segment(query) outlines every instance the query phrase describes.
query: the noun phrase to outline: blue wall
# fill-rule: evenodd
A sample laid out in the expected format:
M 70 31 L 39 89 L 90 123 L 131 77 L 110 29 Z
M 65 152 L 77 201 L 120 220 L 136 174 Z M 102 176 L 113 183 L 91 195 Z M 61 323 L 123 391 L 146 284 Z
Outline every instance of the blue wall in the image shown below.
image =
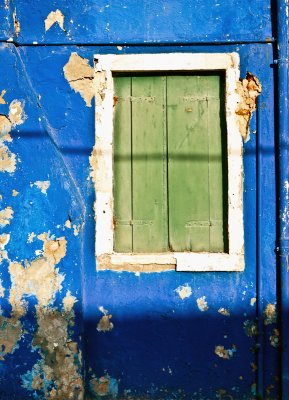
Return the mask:
M 119 1 L 33 1 L 7 0 L 6 4 L 0 5 L 0 69 L 0 91 L 7 90 L 0 105 L 0 114 L 8 117 L 11 101 L 20 100 L 26 116 L 22 123 L 11 125 L 11 143 L 1 131 L 0 147 L 10 160 L 15 153 L 15 172 L 1 171 L 1 211 L 10 206 L 15 213 L 0 233 L 10 234 L 10 241 L 2 249 L 0 277 L 5 290 L 1 298 L 0 337 L 3 358 L 0 362 L 0 399 L 80 399 L 83 393 L 81 377 L 84 381 L 86 399 L 117 397 L 121 399 L 253 399 L 257 391 L 272 399 L 278 399 L 278 334 L 275 315 L 276 296 L 275 223 L 276 218 L 274 124 L 274 48 L 270 2 L 263 0 L 236 2 L 232 0 L 197 0 L 193 2 L 166 0 L 155 2 L 127 0 Z M 94 105 L 87 107 L 82 97 L 72 89 L 64 76 L 63 69 L 74 51 L 92 66 L 95 53 L 234 52 L 240 53 L 242 79 L 248 70 L 258 77 L 264 87 L 258 101 L 258 111 L 252 116 L 250 140 L 244 144 L 244 208 L 246 269 L 241 273 L 184 273 L 170 272 L 139 274 L 128 272 L 96 271 L 94 251 L 94 188 L 90 176 L 89 158 L 94 144 Z M 58 9 L 64 14 L 64 31 L 56 22 L 46 33 L 44 22 L 49 13 Z M 101 307 L 109 312 L 113 328 L 106 332 L 96 330 L 103 315 Z M 191 288 L 191 296 L 181 300 L 177 289 L 183 286 Z M 197 299 L 205 296 L 209 310 L 201 311 L 197 305 Z M 215 351 L 217 346 L 225 346 L 227 358 L 220 358 Z M 21 263 L 28 270 L 17 276 L 15 262 Z M 38 181 L 49 181 L 48 190 L 41 190 Z M 14 19 L 20 22 L 20 33 L 15 32 Z M 65 240 L 67 252 L 58 253 Z M 218 312 L 222 308 L 228 311 L 228 316 Z M 38 275 L 38 268 L 48 272 Z

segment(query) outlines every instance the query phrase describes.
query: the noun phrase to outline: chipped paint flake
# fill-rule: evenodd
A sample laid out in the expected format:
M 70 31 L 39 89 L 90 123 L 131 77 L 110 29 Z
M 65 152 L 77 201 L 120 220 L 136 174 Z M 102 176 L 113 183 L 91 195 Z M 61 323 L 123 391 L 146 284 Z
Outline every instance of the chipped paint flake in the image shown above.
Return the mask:
M 247 71 L 246 77 L 238 82 L 237 83 L 237 91 L 240 98 L 236 112 L 238 122 L 241 134 L 244 140 L 248 140 L 250 131 L 250 121 L 253 113 L 256 109 L 256 101 L 257 97 L 261 94 L 262 90 L 262 86 L 258 78 L 251 73 Z
M 44 233 L 37 236 L 40 241 L 41 239 L 44 243 L 43 247 L 43 251 L 44 257 L 50 260 L 56 264 L 58 264 L 62 258 L 66 255 L 66 248 L 67 242 L 65 238 L 63 237 L 55 239 L 55 240 L 50 238 L 49 234 L 45 233 Z
M 58 9 L 55 10 L 50 12 L 45 20 L 45 31 L 48 31 L 53 25 L 57 23 L 62 30 L 65 31 L 64 26 L 64 16 L 62 12 Z
M 5 93 L 6 95 L 6 91 L 4 88 L 1 92 L 0 97 L 0 104 L 7 104 L 4 98 Z
M 269 338 L 271 346 L 275 347 L 275 348 L 279 347 L 280 343 L 280 334 L 278 329 L 274 329 L 272 333 Z
M 5 136 L 9 135 L 9 134 L 12 128 L 12 124 L 9 119 L 6 115 L 0 115 L 0 137 L 2 141 L 5 141 Z M 10 136 L 8 136 L 9 140 L 11 140 Z M 7 137 L 6 138 L 7 140 Z
M 39 189 L 40 189 L 42 193 L 47 195 L 47 190 L 49 189 L 50 185 L 50 181 L 37 181 L 30 185 L 31 186 L 35 186 Z
M 255 305 L 256 301 L 256 297 L 254 297 L 250 299 L 250 305 L 253 306 Z
M 0 315 L 0 360 L 4 360 L 7 354 L 13 354 L 16 349 L 17 349 L 18 345 L 18 341 L 20 340 L 22 333 L 22 326 L 20 321 L 16 318 L 7 318 Z
M 0 143 L 0 172 L 7 172 L 11 173 L 15 172 L 16 168 L 16 155 L 10 151 L 8 147 L 2 144 L 2 146 Z
M 76 225 L 74 223 L 73 228 L 73 232 L 74 236 L 78 236 L 79 232 L 80 232 L 81 226 L 80 224 Z
M 257 325 L 255 321 L 250 320 L 246 320 L 243 324 L 243 328 L 247 336 L 250 337 L 256 336 L 258 333 Z
M 67 220 L 64 225 L 66 228 L 71 229 L 72 228 L 72 224 L 70 220 Z
M 98 397 L 109 396 L 109 398 L 113 398 L 117 397 L 118 393 L 118 382 L 116 379 L 112 378 L 107 374 L 104 376 L 99 378 L 95 378 L 95 377 L 90 380 L 90 389 L 94 396 Z
M 24 112 L 24 105 L 25 105 L 24 101 L 22 101 L 15 99 L 10 103 L 9 110 L 9 119 L 13 126 L 20 125 L 24 123 L 24 122 L 27 118 L 26 114 Z
M 37 235 L 33 232 L 31 232 L 28 236 L 27 243 L 32 243 L 34 240 L 36 236 Z
M 190 286 L 188 284 L 184 284 L 186 285 L 180 286 L 176 289 L 175 290 L 181 299 L 184 300 L 185 298 L 189 298 L 192 294 L 192 290 Z
M 108 314 L 108 310 L 106 310 L 101 306 L 100 305 L 99 310 L 104 314 L 100 320 L 97 325 L 97 331 L 102 332 L 107 332 L 112 330 L 114 326 L 112 322 L 110 320 L 112 317 L 112 315 Z
M 16 9 L 15 7 L 13 14 L 14 30 L 16 37 L 18 37 L 20 33 L 20 22 L 17 17 Z
M 18 196 L 19 192 L 17 190 L 13 189 L 12 192 L 12 196 L 14 197 Z
M 266 325 L 272 324 L 277 322 L 277 316 L 276 305 L 274 304 L 269 303 L 266 307 L 264 313 L 264 318 L 265 316 L 264 323 Z
M 3 286 L 3 282 L 0 278 L 0 298 L 4 298 L 5 292 L 5 287 Z
M 237 349 L 235 345 L 232 346 L 232 349 L 225 349 L 224 346 L 220 345 L 219 345 L 215 347 L 215 354 L 221 358 L 228 360 L 231 359 L 234 355 L 236 353 Z
M 230 314 L 229 310 L 226 309 L 222 307 L 218 309 L 218 313 L 222 314 L 224 316 L 230 316 Z
M 94 72 L 93 68 L 89 64 L 89 60 L 81 57 L 75 52 L 73 52 L 70 57 L 68 62 L 63 68 L 65 78 L 69 83 L 71 87 L 75 92 L 79 93 L 84 100 L 86 104 L 86 106 L 91 107 L 91 101 L 95 94 L 94 81 Z
M 206 300 L 206 296 L 203 296 L 201 297 L 196 300 L 197 304 L 198 307 L 201 312 L 209 311 L 208 310 L 209 308 Z
M 68 290 L 65 297 L 64 297 L 62 301 L 63 305 L 63 308 L 66 313 L 70 313 L 72 310 L 74 305 L 77 301 L 76 297 L 72 295 L 70 291 Z
M 8 206 L 4 209 L 0 211 L 0 227 L 5 227 L 3 226 L 9 225 L 14 213 L 12 208 Z

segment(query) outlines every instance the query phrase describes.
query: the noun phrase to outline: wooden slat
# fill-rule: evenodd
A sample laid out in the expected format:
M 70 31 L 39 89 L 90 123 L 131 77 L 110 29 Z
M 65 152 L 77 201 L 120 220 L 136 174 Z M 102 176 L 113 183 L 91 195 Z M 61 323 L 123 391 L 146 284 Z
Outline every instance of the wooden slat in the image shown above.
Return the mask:
M 227 167 L 226 158 L 227 154 L 225 136 L 225 126 L 221 124 L 225 121 L 224 110 L 224 100 L 220 98 L 221 76 L 207 76 L 207 90 L 211 97 L 208 101 L 208 122 L 209 144 L 209 187 L 210 209 L 210 218 L 211 222 L 210 231 L 210 246 L 209 250 L 212 252 L 223 252 L 227 250 L 227 237 L 228 228 L 226 225 L 227 215 L 227 186 L 226 182 L 227 172 Z
M 139 77 L 132 77 L 132 138 L 133 160 L 132 168 L 133 178 L 133 250 L 135 253 L 140 252 L 162 252 L 168 250 L 167 207 L 167 192 L 166 179 L 167 175 L 166 164 L 166 128 L 165 95 L 165 77 L 157 76 L 147 76 Z
M 209 174 L 208 161 L 208 147 L 209 147 L 207 122 L 208 118 L 208 111 L 206 98 L 207 94 L 205 80 L 206 76 L 167 76 L 167 108 L 168 130 L 168 175 L 169 197 L 169 240 L 171 251 L 208 251 L 209 247 L 210 231 Z
M 132 252 L 132 227 L 131 223 L 132 217 L 132 203 L 131 182 L 132 178 L 131 173 L 131 103 L 130 99 L 131 93 L 131 77 L 114 77 L 115 103 L 114 132 L 114 223 L 115 227 L 114 234 L 114 250 L 118 252 Z

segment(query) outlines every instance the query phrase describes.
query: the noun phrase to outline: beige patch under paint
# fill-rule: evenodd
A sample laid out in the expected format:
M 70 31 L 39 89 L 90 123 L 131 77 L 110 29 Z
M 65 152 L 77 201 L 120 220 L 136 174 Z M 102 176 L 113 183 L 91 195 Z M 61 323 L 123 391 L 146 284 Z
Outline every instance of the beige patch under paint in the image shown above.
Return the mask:
M 5 227 L 3 226 L 9 225 L 14 213 L 12 208 L 8 206 L 4 209 L 0 211 L 0 227 Z
M 38 239 L 44 241 L 43 250 L 44 257 L 51 261 L 55 264 L 58 264 L 62 258 L 66 255 L 66 250 L 67 242 L 65 238 L 63 237 L 55 239 L 51 239 L 47 233 L 43 233 L 43 234 L 38 235 Z
M 5 93 L 6 95 L 6 91 L 7 90 L 3 89 L 0 95 L 0 104 L 7 104 L 4 98 Z
M 64 225 L 66 228 L 71 229 L 72 228 L 72 224 L 70 220 L 67 220 Z
M 218 314 L 219 313 L 224 316 L 230 316 L 230 314 L 229 310 L 226 309 L 222 307 L 223 308 L 219 308 L 218 310 Z
M 32 186 L 36 186 L 39 190 L 40 189 L 43 194 L 47 194 L 47 190 L 49 189 L 50 185 L 50 181 L 38 181 L 34 182 L 35 183 L 30 185 Z
M 221 358 L 228 360 L 232 358 L 234 355 L 237 349 L 235 345 L 232 346 L 232 349 L 225 349 L 224 346 L 219 345 L 215 347 L 215 354 Z
M 76 297 L 72 295 L 70 291 L 68 290 L 65 297 L 64 296 L 62 303 L 63 301 L 63 308 L 66 313 L 70 313 L 71 312 L 76 301 L 77 301 Z
M 266 325 L 272 324 L 277 322 L 277 316 L 276 305 L 274 304 L 269 303 L 266 307 L 264 313 L 264 318 L 265 316 L 264 323 Z
M 0 315 L 0 360 L 4 360 L 7 354 L 11 354 L 16 350 L 17 344 L 21 337 L 22 333 L 22 329 L 21 322 L 16 318 L 7 318 Z
M 254 321 L 250 320 L 246 320 L 243 324 L 243 328 L 247 336 L 250 337 L 256 336 L 258 334 L 258 330 L 257 323 Z
M 0 278 L 0 298 L 3 298 L 5 294 L 5 289 L 3 285 L 3 282 Z
M 74 223 L 73 228 L 73 232 L 74 236 L 78 236 L 79 232 L 80 232 L 81 226 L 80 224 L 76 225 Z
M 61 284 L 64 278 L 55 267 L 55 264 L 49 259 L 43 257 L 35 260 L 30 263 L 27 263 L 25 268 L 21 263 L 11 262 L 9 266 L 9 270 L 12 283 L 9 300 L 12 307 L 12 311 L 13 315 L 21 316 L 25 314 L 25 303 L 22 297 L 32 295 L 36 296 L 38 303 L 41 307 L 47 307 L 54 298 L 55 294 L 62 288 Z
M 2 144 L 1 146 L 0 144 L 0 172 L 6 172 L 13 173 L 16 169 L 16 155 L 9 150 L 8 147 Z
M 256 301 L 256 297 L 254 297 L 250 299 L 250 305 L 253 306 L 255 305 Z
M 60 28 L 64 31 L 64 16 L 62 12 L 58 9 L 54 11 L 52 11 L 50 12 L 45 20 L 45 31 L 48 31 L 51 27 L 53 25 L 56 23 L 58 24 Z
M 95 378 L 95 377 L 90 380 L 90 388 L 92 392 L 94 397 L 92 398 L 106 397 L 113 398 L 116 396 L 114 395 L 110 396 L 110 385 L 111 379 L 110 377 L 107 373 L 106 375 L 99 378 Z
M 16 35 L 16 37 L 18 37 L 20 33 L 20 23 L 17 17 L 16 9 L 15 7 L 13 14 L 14 30 L 14 31 Z
M 73 90 L 81 95 L 81 97 L 85 100 L 86 106 L 91 107 L 91 101 L 95 94 L 94 81 L 94 72 L 93 68 L 89 64 L 89 60 L 81 57 L 74 51 L 71 55 L 67 64 L 63 67 L 64 75 Z
M 19 192 L 17 190 L 13 189 L 12 192 L 12 196 L 14 197 L 18 196 Z
M 5 141 L 4 137 L 8 135 L 10 135 L 9 134 L 12 128 L 12 124 L 9 119 L 6 115 L 0 115 L 0 136 L 2 141 Z M 8 139 L 11 140 L 11 137 L 9 136 Z
M 34 240 L 36 236 L 37 235 L 33 232 L 31 232 L 28 236 L 27 243 L 32 243 Z
M 0 250 L 4 250 L 5 246 L 9 243 L 10 239 L 10 234 L 8 234 L 2 233 L 4 234 L 0 234 Z
M 203 296 L 201 297 L 196 300 L 198 308 L 199 308 L 199 310 L 203 312 L 208 311 L 209 308 L 206 300 L 206 296 Z
M 16 99 L 10 103 L 9 110 L 9 119 L 13 126 L 19 125 L 23 124 L 27 117 L 25 113 L 24 112 L 24 102 Z
M 100 305 L 99 310 L 104 314 L 100 320 L 97 325 L 97 331 L 102 332 L 107 332 L 112 330 L 114 326 L 112 322 L 110 320 L 112 317 L 112 315 L 108 314 L 108 310 L 106 310 L 101 306 Z
M 184 286 L 180 286 L 176 289 L 175 290 L 181 299 L 184 300 L 186 298 L 190 297 L 192 294 L 192 290 L 190 286 L 188 285 L 182 285 Z
M 95 183 L 96 183 L 97 169 L 98 164 L 97 161 L 97 153 L 96 146 L 94 146 L 92 150 L 92 152 L 90 156 L 89 155 L 90 171 L 89 178 Z
M 280 334 L 278 329 L 274 329 L 272 335 L 271 333 L 269 340 L 270 338 L 270 342 L 271 346 L 275 347 L 275 348 L 279 347 L 280 343 Z
M 250 121 L 253 113 L 256 109 L 256 101 L 257 97 L 261 94 L 262 90 L 262 86 L 258 78 L 249 72 L 248 71 L 245 78 L 237 83 L 237 91 L 240 97 L 240 101 L 238 102 L 238 106 L 236 110 L 237 118 L 241 134 L 245 141 L 248 139 L 250 128 Z

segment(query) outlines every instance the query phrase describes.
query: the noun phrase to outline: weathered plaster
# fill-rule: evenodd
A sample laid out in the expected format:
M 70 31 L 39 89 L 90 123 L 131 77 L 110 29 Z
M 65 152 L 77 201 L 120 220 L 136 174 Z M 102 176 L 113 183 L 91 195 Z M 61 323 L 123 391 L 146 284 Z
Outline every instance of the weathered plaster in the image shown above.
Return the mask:
M 274 304 L 269 303 L 266 307 L 264 313 L 264 321 L 265 325 L 269 325 L 277 322 L 277 314 L 276 305 Z
M 236 346 L 234 345 L 233 344 L 232 349 L 225 349 L 225 347 L 221 345 L 219 345 L 215 347 L 215 354 L 221 358 L 228 360 L 232 358 L 236 352 L 237 350 Z
M 46 195 L 51 183 L 49 182 L 51 181 L 36 181 L 30 186 L 34 186 L 41 190 L 42 193 Z
M 190 286 L 187 284 L 188 285 L 184 285 L 180 286 L 175 290 L 181 299 L 184 300 L 185 298 L 189 298 L 192 294 L 192 290 Z
M 201 312 L 209 311 L 208 310 L 209 308 L 206 300 L 206 296 L 203 296 L 201 297 L 196 300 L 197 304 L 198 307 Z
M 62 12 L 58 9 L 54 10 L 56 11 L 51 11 L 48 15 L 44 22 L 45 22 L 45 31 L 48 31 L 52 26 L 53 25 L 57 23 L 62 30 L 64 31 L 64 16 Z
M 97 331 L 102 332 L 107 332 L 112 330 L 114 326 L 112 322 L 110 321 L 112 317 L 112 315 L 108 313 L 108 310 L 106 310 L 101 306 L 100 305 L 99 309 L 103 314 L 97 325 Z
M 20 33 L 20 22 L 17 17 L 16 10 L 16 9 L 15 7 L 13 14 L 14 30 L 16 37 L 18 37 Z
M 83 58 L 74 52 L 71 55 L 67 63 L 63 68 L 65 78 L 68 82 L 73 90 L 81 95 L 81 97 L 85 100 L 86 106 L 91 107 L 91 101 L 95 94 L 94 87 L 94 72 L 93 68 L 89 64 L 89 60 Z

